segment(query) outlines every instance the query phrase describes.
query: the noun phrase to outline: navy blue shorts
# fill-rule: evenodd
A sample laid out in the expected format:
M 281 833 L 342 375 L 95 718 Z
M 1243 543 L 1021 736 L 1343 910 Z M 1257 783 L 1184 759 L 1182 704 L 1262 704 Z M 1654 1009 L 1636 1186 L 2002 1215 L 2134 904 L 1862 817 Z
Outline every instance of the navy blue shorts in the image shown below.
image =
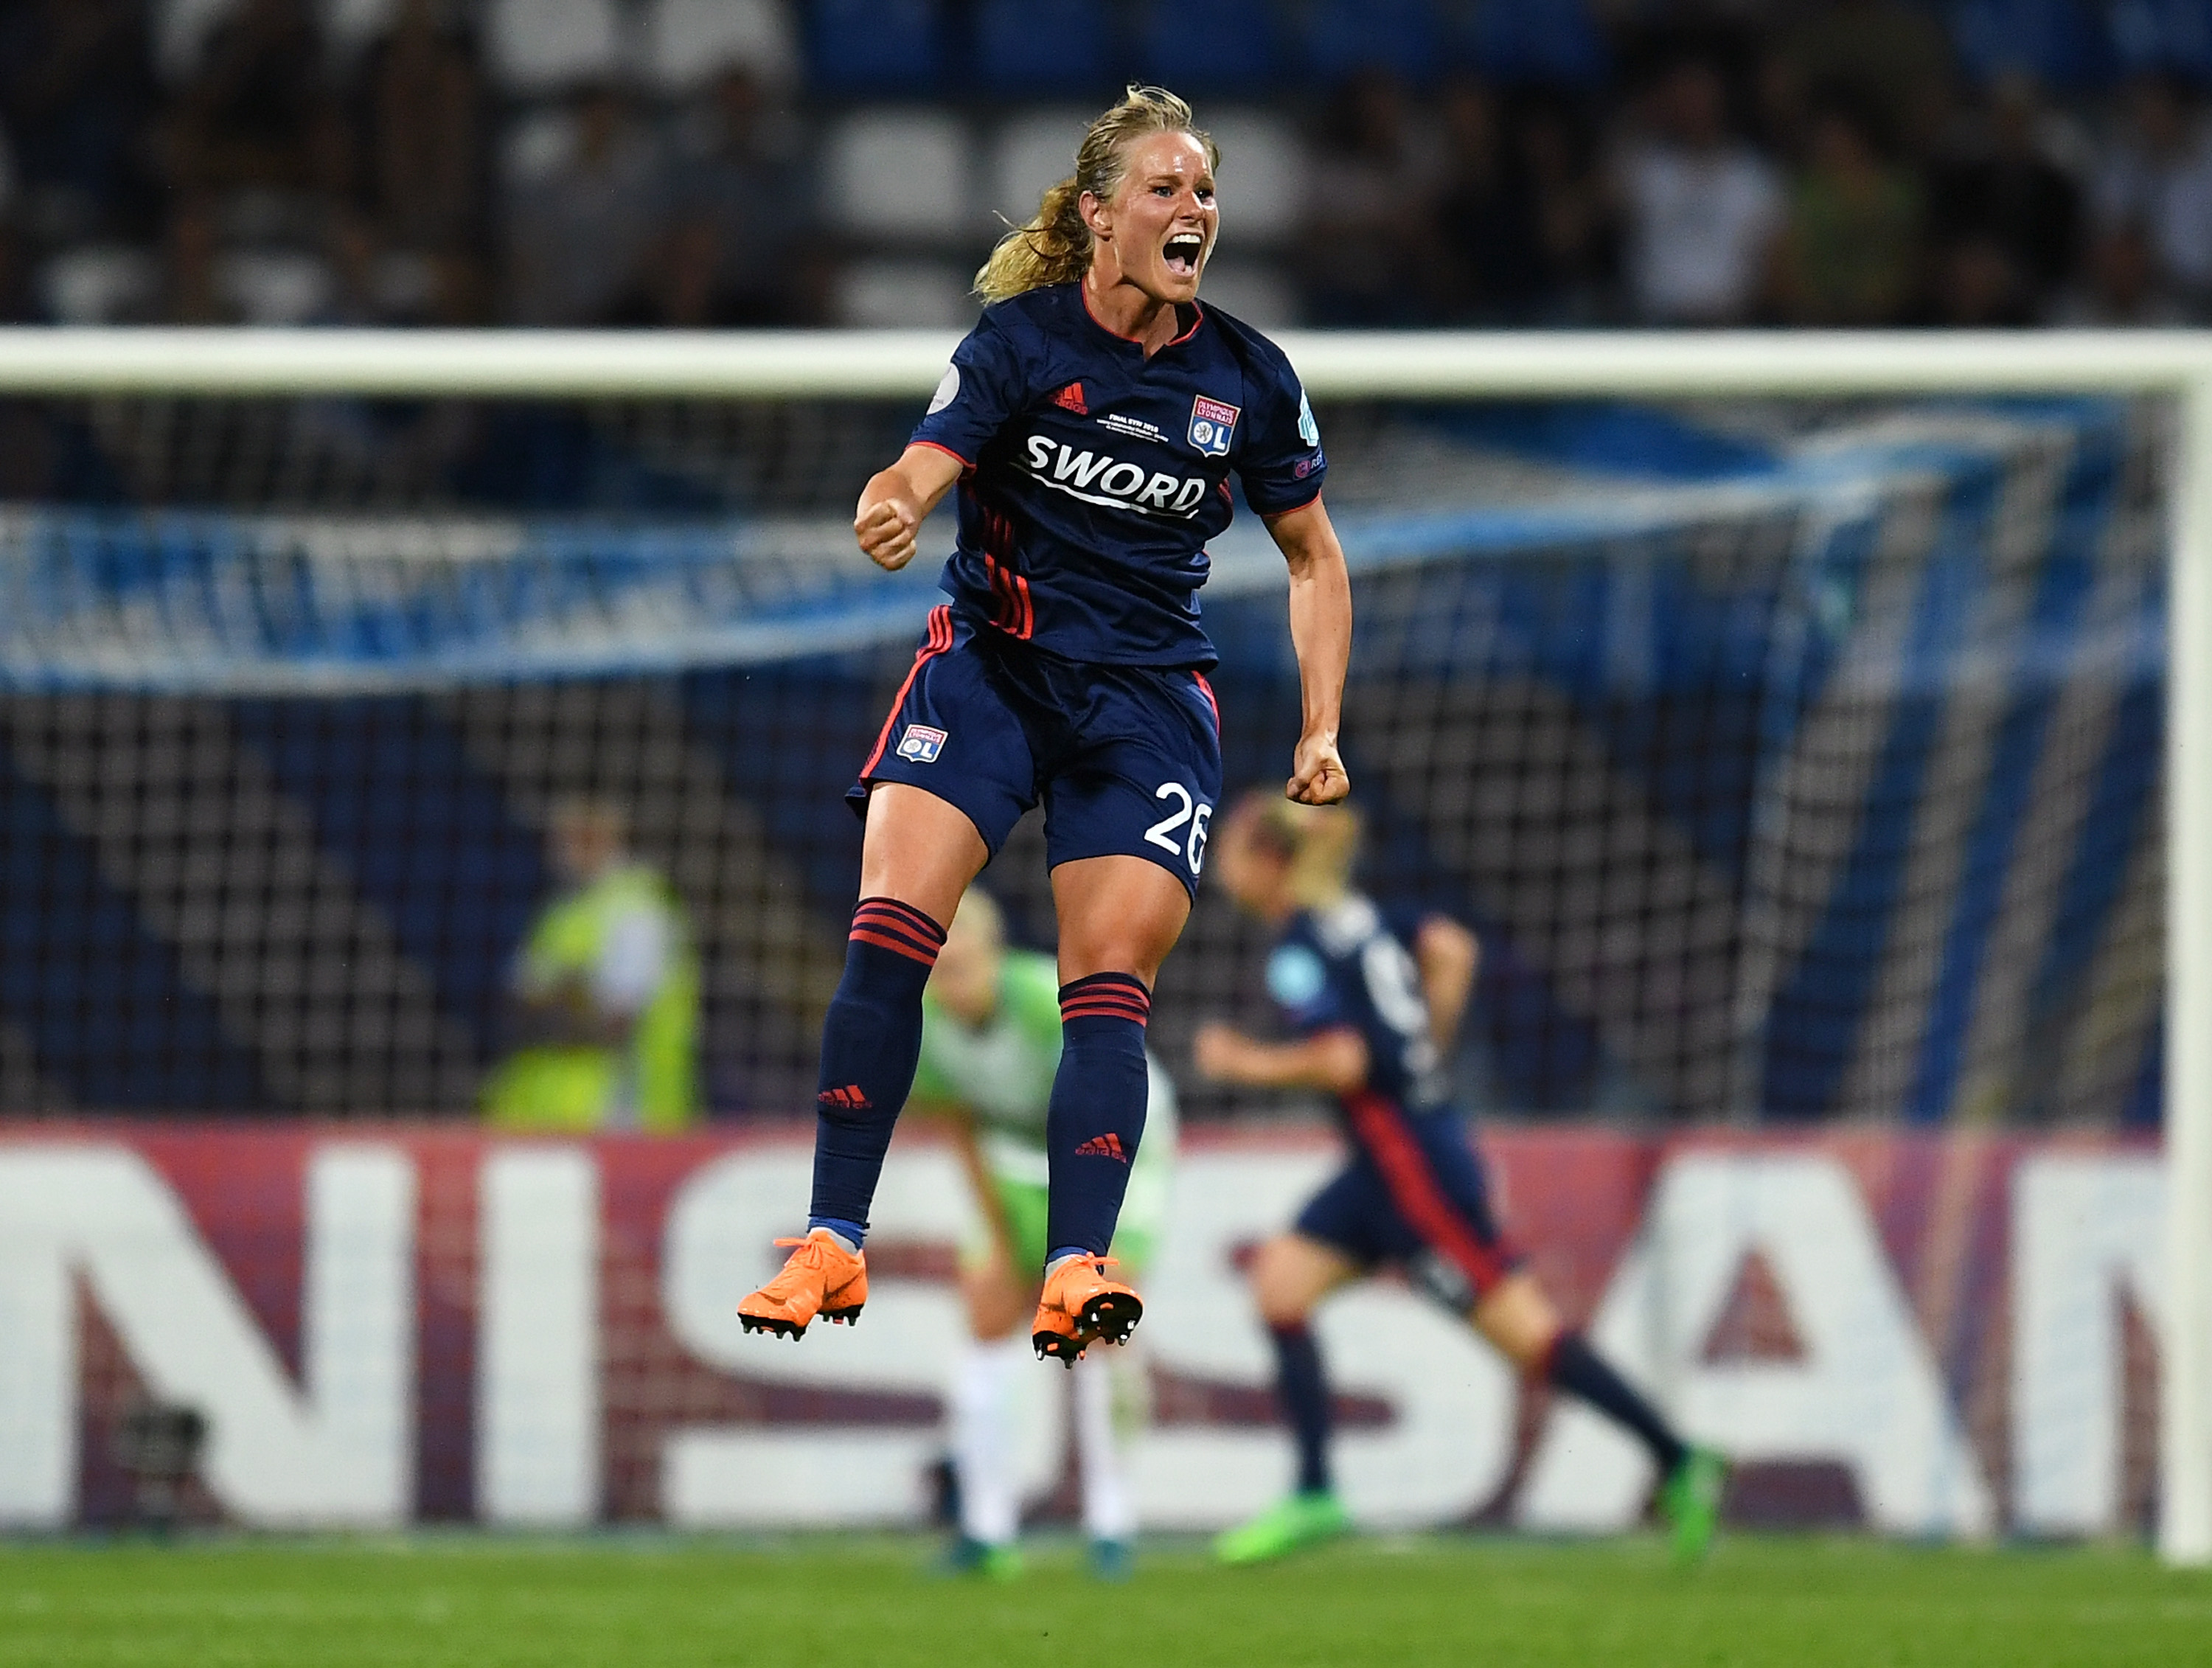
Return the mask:
M 1197 671 L 1074 662 L 976 628 L 942 606 L 931 612 L 927 637 L 848 799 L 863 815 L 871 786 L 890 781 L 921 788 L 966 813 L 994 857 L 1024 813 L 1043 802 L 1048 866 L 1102 855 L 1139 855 L 1171 871 L 1194 896 L 1222 778 L 1218 713 L 1210 685 Z
M 1402 1265 L 1422 1288 L 1459 1314 L 1521 1264 L 1521 1255 L 1496 1223 L 1483 1167 L 1458 1115 L 1446 1111 L 1412 1114 L 1379 1094 L 1347 1096 L 1345 1107 L 1358 1155 L 1306 1204 L 1294 1224 L 1298 1233 L 1338 1250 L 1362 1268 Z

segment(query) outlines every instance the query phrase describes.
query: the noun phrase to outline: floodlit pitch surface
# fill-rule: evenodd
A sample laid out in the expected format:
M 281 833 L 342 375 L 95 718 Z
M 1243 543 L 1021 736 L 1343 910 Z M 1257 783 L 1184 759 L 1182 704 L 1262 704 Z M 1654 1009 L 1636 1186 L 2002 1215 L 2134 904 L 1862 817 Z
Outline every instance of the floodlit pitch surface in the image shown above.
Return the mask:
M 1256 1571 L 1220 1571 L 1194 1544 L 1152 1550 L 1129 1586 L 1103 1591 L 1081 1574 L 1073 1549 L 1042 1553 L 1020 1582 L 989 1586 L 929 1578 L 921 1541 L 827 1539 L 738 1547 L 660 1539 L 550 1543 L 430 1537 L 382 1543 L 205 1543 L 177 1547 L 0 1546 L 0 1665 L 223 1668 L 262 1665 L 744 1665 L 745 1668 L 1040 1663 L 1171 1668 L 1181 1664 L 1528 1664 L 1866 1665 L 2177 1664 L 2212 1660 L 2212 1574 L 2172 1573 L 2137 1549 L 1923 1549 L 1850 1539 L 1732 1538 L 1702 1571 L 1675 1573 L 1650 1541 L 1574 1545 L 1460 1538 L 1361 1541 Z

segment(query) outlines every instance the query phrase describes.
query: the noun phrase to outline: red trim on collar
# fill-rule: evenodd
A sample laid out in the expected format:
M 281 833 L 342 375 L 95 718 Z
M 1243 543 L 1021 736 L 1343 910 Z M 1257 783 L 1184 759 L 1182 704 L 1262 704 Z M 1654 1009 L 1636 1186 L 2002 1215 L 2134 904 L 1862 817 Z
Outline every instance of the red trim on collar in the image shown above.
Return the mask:
M 1141 338 L 1131 337 L 1114 329 L 1101 320 L 1091 305 L 1086 278 L 1079 278 L 1076 282 L 1086 316 L 1094 326 L 1117 341 L 1141 347 L 1145 344 Z M 1206 316 L 1202 305 L 1194 300 L 1192 304 L 1195 317 L 1190 328 L 1163 345 L 1163 349 L 1179 345 L 1189 340 L 1204 323 Z

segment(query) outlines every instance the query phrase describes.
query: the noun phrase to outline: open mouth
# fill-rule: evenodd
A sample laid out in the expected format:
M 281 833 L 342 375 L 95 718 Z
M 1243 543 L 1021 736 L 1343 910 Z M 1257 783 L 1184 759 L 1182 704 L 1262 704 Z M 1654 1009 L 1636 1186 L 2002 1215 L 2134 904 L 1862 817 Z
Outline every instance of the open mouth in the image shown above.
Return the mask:
M 1197 273 L 1204 251 L 1204 238 L 1198 233 L 1179 233 L 1170 236 L 1165 243 L 1164 252 L 1165 263 L 1170 271 L 1179 276 L 1192 276 Z

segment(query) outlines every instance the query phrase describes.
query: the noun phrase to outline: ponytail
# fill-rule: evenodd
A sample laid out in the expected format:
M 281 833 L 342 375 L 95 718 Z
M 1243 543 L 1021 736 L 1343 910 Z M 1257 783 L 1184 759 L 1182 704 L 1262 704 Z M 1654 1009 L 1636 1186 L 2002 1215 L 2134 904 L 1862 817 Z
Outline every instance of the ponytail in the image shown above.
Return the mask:
M 1219 152 L 1210 136 L 1197 128 L 1188 103 L 1163 88 L 1132 85 L 1122 100 L 1091 123 L 1076 152 L 1076 172 L 1046 191 L 1031 221 L 1004 234 L 974 280 L 973 291 L 987 302 L 1002 301 L 1030 289 L 1079 280 L 1091 265 L 1092 238 L 1081 210 L 1081 198 L 1087 192 L 1102 202 L 1110 201 L 1124 177 L 1126 147 L 1134 140 L 1154 133 L 1182 132 L 1196 138 L 1206 149 L 1209 167 L 1218 166 Z

